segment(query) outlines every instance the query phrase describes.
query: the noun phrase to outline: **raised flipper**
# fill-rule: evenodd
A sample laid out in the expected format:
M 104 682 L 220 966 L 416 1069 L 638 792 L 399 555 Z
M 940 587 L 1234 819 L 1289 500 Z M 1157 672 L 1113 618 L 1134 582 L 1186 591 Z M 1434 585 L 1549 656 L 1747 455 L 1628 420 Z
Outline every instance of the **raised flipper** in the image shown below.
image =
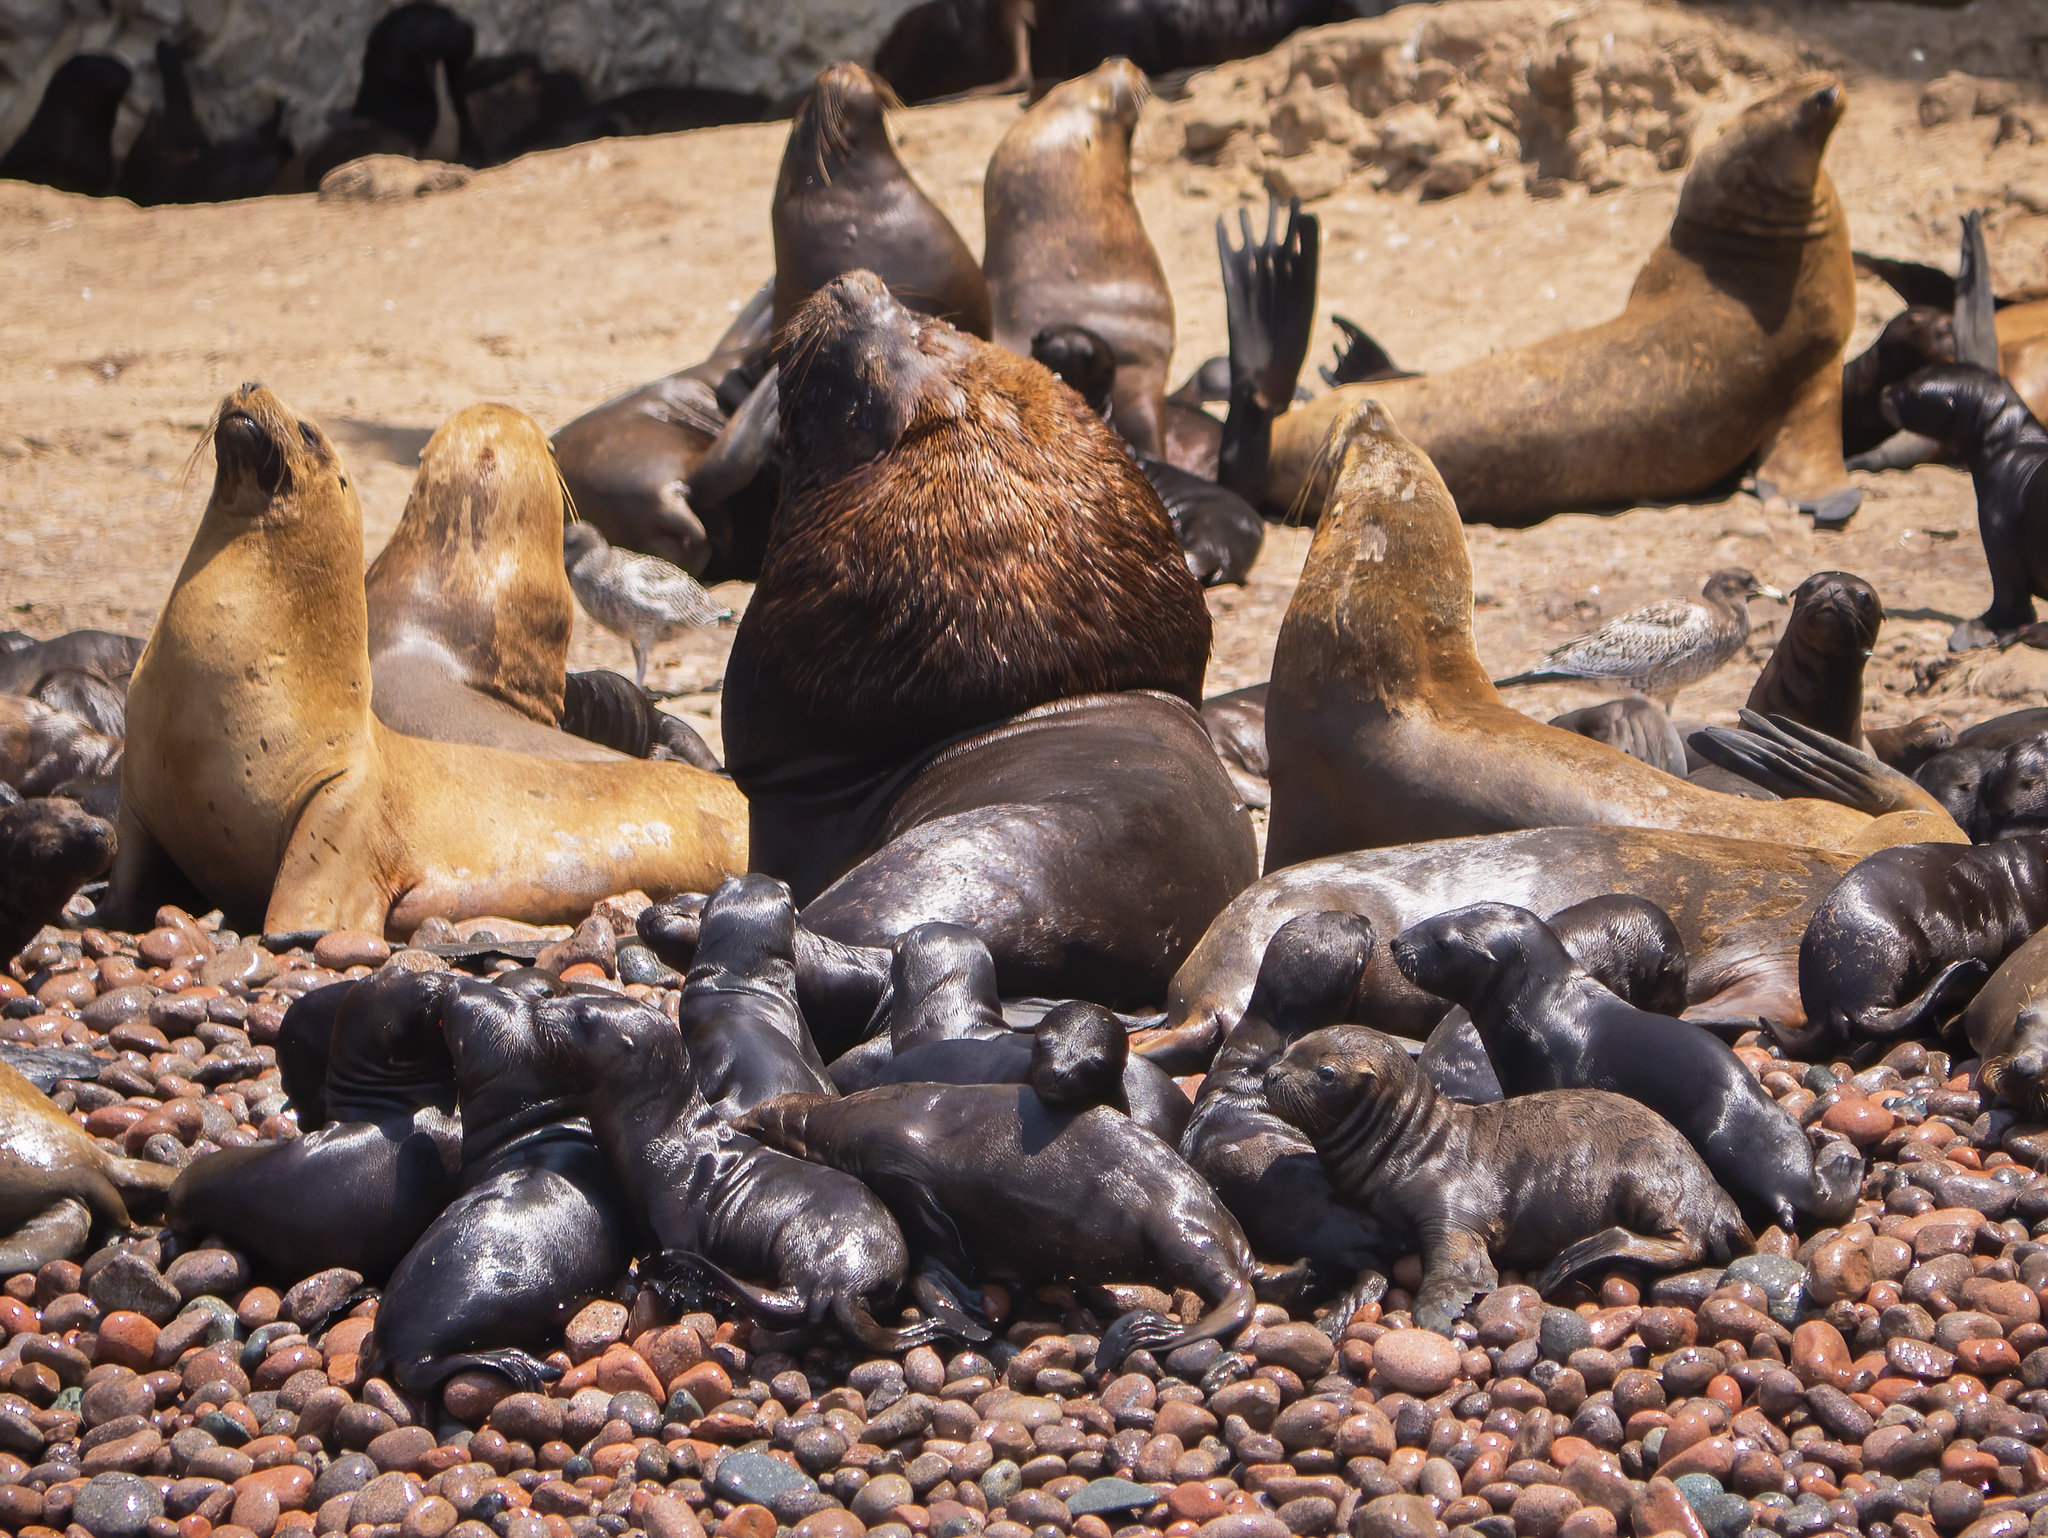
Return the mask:
M 1863 1034 L 1875 1039 L 1886 1039 L 1933 1030 L 1961 1012 L 1982 989 L 1992 969 L 1981 959 L 1969 958 L 1946 965 L 1916 997 L 1890 1010 L 1869 1010 L 1852 1017 L 1853 1024 Z
M 1417 377 L 1414 371 L 1402 370 L 1376 340 L 1348 318 L 1333 314 L 1330 319 L 1346 339 L 1335 346 L 1335 364 L 1320 366 L 1319 373 L 1326 384 L 1334 388 L 1344 384 Z
M 52 1260 L 70 1260 L 83 1253 L 89 1240 L 93 1216 L 84 1203 L 73 1197 L 64 1197 L 16 1228 L 0 1245 L 0 1277 L 33 1273 Z
M 1993 294 L 1989 261 L 1982 228 L 1983 212 L 1974 210 L 1964 215 L 1953 319 L 1956 358 L 1959 363 L 1982 367 L 1996 373 L 2001 369 L 1995 325 L 1996 300 Z
M 1612 1227 L 1569 1245 L 1531 1282 L 1537 1292 L 1546 1297 L 1574 1276 L 1618 1261 L 1640 1264 L 1649 1269 L 1670 1271 L 1701 1260 L 1701 1246 L 1676 1239 L 1658 1239 L 1640 1235 L 1620 1227 Z
M 1834 802 L 1877 816 L 1900 811 L 1945 811 L 1926 790 L 1873 756 L 1812 729 L 1778 716 L 1767 718 L 1746 709 L 1739 712 L 1742 730 L 1710 726 L 1692 735 L 1688 745 L 1713 762 L 1785 797 L 1810 797 Z
M 771 366 L 717 436 L 688 476 L 687 497 L 696 509 L 710 508 L 742 491 L 768 463 L 779 443 L 779 370 Z
M 1419 1237 L 1424 1276 L 1411 1311 L 1417 1326 L 1448 1337 L 1474 1298 L 1497 1287 L 1499 1279 L 1483 1236 L 1472 1230 L 1441 1223 L 1425 1224 Z
M 1232 388 L 1218 461 L 1218 481 L 1255 507 L 1264 507 L 1273 418 L 1289 408 L 1312 335 L 1319 268 L 1319 220 L 1301 212 L 1298 198 L 1290 203 L 1286 230 L 1276 238 L 1279 204 L 1270 201 L 1265 240 L 1255 239 L 1249 212 L 1238 211 L 1244 245 L 1233 249 L 1222 217 L 1216 223 L 1229 326 Z

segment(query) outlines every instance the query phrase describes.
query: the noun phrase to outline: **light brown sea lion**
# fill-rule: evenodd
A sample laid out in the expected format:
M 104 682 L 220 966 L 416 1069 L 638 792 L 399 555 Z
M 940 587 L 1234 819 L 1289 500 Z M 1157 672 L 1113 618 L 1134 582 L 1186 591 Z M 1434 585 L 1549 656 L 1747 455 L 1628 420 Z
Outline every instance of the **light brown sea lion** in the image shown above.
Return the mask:
M 1266 720 L 1272 802 L 1266 870 L 1341 851 L 1527 827 L 1589 823 L 1672 828 L 1762 841 L 1865 852 L 1895 843 L 1964 837 L 1931 795 L 1871 759 L 1862 789 L 1872 805 L 1899 814 L 1874 823 L 1869 813 L 1819 800 L 1755 801 L 1697 788 L 1598 742 L 1530 719 L 1504 705 L 1477 658 L 1472 637 L 1472 566 L 1455 505 L 1431 462 L 1407 440 L 1377 403 L 1365 400 L 1332 428 L 1340 467 L 1276 645 Z
M 501 748 L 548 758 L 614 760 L 620 755 L 553 728 L 560 718 L 574 603 L 562 559 L 563 488 L 545 437 L 534 421 L 511 407 L 485 403 L 467 408 L 443 424 L 428 442 L 400 524 L 365 576 L 374 710 L 382 724 L 410 736 Z
M 1165 458 L 1165 384 L 1175 336 L 1174 306 L 1166 278 L 1132 196 L 1131 138 L 1148 89 L 1143 75 L 1128 60 L 1114 59 L 1052 90 L 1006 131 L 990 160 L 984 184 L 985 244 L 983 263 L 993 310 L 995 343 L 1029 357 L 1033 338 L 1048 325 L 1080 325 L 1109 341 L 1117 361 L 1110 420 L 1140 454 Z
M 154 1200 L 167 1190 L 179 1172 L 174 1168 L 111 1155 L 14 1068 L 0 1063 L 0 1234 L 0 1276 L 32 1271 L 50 1259 L 68 1258 L 82 1250 L 93 1221 L 128 1228 L 132 1221 L 121 1191 Z
M 1467 518 L 1498 523 L 1529 521 L 1564 508 L 1695 496 L 1757 458 L 1756 479 L 1801 502 L 1830 499 L 1823 515 L 1839 520 L 1853 510 L 1842 460 L 1840 412 L 1842 353 L 1855 321 L 1854 275 L 1845 213 L 1820 162 L 1842 107 L 1842 86 L 1833 76 L 1816 73 L 1746 108 L 1699 157 L 1687 175 L 1670 232 L 1646 262 L 1621 316 L 1436 374 L 1343 387 L 1274 421 L 1268 501 L 1319 504 L 1321 447 L 1329 426 L 1358 398 L 1380 399 L 1435 463 Z
M 990 292 L 979 265 L 953 225 L 917 184 L 894 151 L 884 113 L 897 102 L 890 90 L 857 64 L 842 61 L 822 69 L 797 113 L 779 171 L 771 212 L 776 264 L 773 318 L 778 329 L 789 321 L 810 295 L 839 275 L 862 268 L 877 273 L 905 307 L 941 318 L 983 340 L 990 337 Z
M 1982 1063 L 1980 1082 L 2032 1120 L 2048 1119 L 2048 930 L 2033 936 L 2005 958 L 1950 1031 L 1965 1036 Z
M 131 685 L 117 864 L 103 919 L 133 929 L 180 876 L 243 930 L 362 929 L 405 936 L 426 918 L 498 914 L 534 922 L 575 920 L 612 892 L 702 890 L 743 865 L 747 813 L 737 790 L 710 774 L 678 763 L 574 763 L 401 736 L 373 716 L 359 503 L 349 477 L 326 436 L 258 383 L 228 395 L 210 433 L 219 466 L 212 498 Z

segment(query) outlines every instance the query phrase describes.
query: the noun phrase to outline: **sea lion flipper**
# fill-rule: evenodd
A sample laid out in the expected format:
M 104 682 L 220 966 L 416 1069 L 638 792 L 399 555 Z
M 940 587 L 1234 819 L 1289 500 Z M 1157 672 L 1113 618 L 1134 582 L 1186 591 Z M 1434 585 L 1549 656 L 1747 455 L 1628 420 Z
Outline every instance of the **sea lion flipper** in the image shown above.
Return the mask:
M 1902 430 L 1893 434 L 1875 447 L 1845 460 L 1845 470 L 1870 472 L 1908 468 L 1937 459 L 1942 456 L 1942 445 L 1934 439 L 1917 433 Z
M 92 1225 L 92 1214 L 83 1202 L 67 1195 L 18 1227 L 0 1243 L 0 1275 L 10 1276 L 34 1272 L 52 1260 L 70 1260 L 85 1251 Z
M 160 1195 L 168 1191 L 181 1171 L 177 1168 L 131 1158 L 109 1157 L 105 1167 L 109 1179 L 120 1191 L 141 1196 Z
M 1702 1246 L 1682 1239 L 1654 1239 L 1617 1226 L 1602 1231 L 1567 1246 L 1531 1284 L 1546 1297 L 1570 1278 L 1591 1268 L 1617 1261 L 1632 1262 L 1653 1270 L 1670 1271 L 1701 1259 Z
M 975 1317 L 970 1315 L 962 1299 L 968 1291 L 964 1284 L 939 1262 L 928 1257 L 908 1283 L 913 1299 L 930 1317 L 944 1326 L 944 1332 L 965 1340 L 977 1342 L 990 1338 L 991 1331 Z
M 1766 718 L 1745 709 L 1739 713 L 1741 730 L 1709 726 L 1689 738 L 1689 745 L 1718 765 L 1787 797 L 1810 797 L 1836 802 L 1876 816 L 1895 811 L 1940 809 L 1938 803 L 1916 783 L 1866 753 L 1781 717 Z
M 1960 1013 L 1985 984 L 1992 971 L 1982 959 L 1968 957 L 1945 966 L 1919 995 L 1892 1009 L 1866 1012 L 1855 1021 L 1860 1032 L 1876 1039 L 1888 1039 L 1919 1032 Z
M 1298 199 L 1291 202 L 1285 232 L 1277 237 L 1278 201 L 1269 202 L 1267 235 L 1263 242 L 1255 238 L 1248 213 L 1240 209 L 1243 245 L 1233 248 L 1224 219 L 1219 217 L 1216 228 L 1230 335 L 1231 394 L 1218 461 L 1217 481 L 1256 506 L 1264 501 L 1274 418 L 1289 409 L 1313 329 L 1319 262 L 1319 220 L 1301 212 Z
M 1982 227 L 1983 211 L 1974 209 L 1963 217 L 1953 322 L 1956 361 L 1998 372 L 2001 364 L 1995 326 L 1996 303 L 1992 288 L 1990 266 Z
M 1424 1223 L 1420 1236 L 1424 1275 L 1412 1312 L 1417 1326 L 1449 1337 L 1457 1320 L 1475 1297 L 1496 1287 L 1499 1279 L 1484 1235 L 1446 1220 Z
M 1826 363 L 1797 387 L 1783 416 L 1763 435 L 1755 477 L 1761 489 L 1767 482 L 1807 511 L 1824 498 L 1844 520 L 1860 504 L 1861 492 L 1849 487 L 1842 452 L 1842 362 L 1839 349 Z M 1846 513 L 1840 512 L 1844 494 L 1852 494 Z
M 729 421 L 725 422 L 688 477 L 688 499 L 699 510 L 717 505 L 744 489 L 768 462 L 777 447 L 780 430 L 778 369 L 771 365 Z
M 1376 1303 L 1385 1295 L 1389 1284 L 1387 1276 L 1378 1270 L 1369 1269 L 1360 1272 L 1350 1286 L 1331 1301 L 1322 1319 L 1318 1321 L 1319 1328 L 1333 1340 L 1339 1340 L 1358 1311 L 1369 1303 Z

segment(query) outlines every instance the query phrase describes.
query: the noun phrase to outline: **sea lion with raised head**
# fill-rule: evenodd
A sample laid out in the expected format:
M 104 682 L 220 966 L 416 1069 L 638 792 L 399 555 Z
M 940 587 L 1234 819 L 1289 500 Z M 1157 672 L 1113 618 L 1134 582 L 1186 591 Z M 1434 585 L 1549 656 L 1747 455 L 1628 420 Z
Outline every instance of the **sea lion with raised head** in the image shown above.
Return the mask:
M 1827 141 L 1842 112 L 1843 90 L 1835 76 L 1804 76 L 1746 108 L 1698 156 L 1687 174 L 1670 231 L 1645 263 L 1621 316 L 1434 374 L 1343 387 L 1274 421 L 1268 502 L 1317 506 L 1336 467 L 1322 454 L 1327 431 L 1361 399 L 1379 399 L 1436 465 L 1465 518 L 1516 524 L 1592 504 L 1686 500 L 1756 461 L 1756 480 L 1836 523 L 1860 502 L 1843 466 L 1841 436 L 1842 353 L 1856 320 L 1847 217 L 1821 164 Z
M 1584 1089 L 1553 1090 L 1481 1106 L 1464 1106 L 1440 1097 L 1397 1041 L 1375 1030 L 1343 1025 L 1311 1033 L 1292 1044 L 1263 1078 L 1271 1109 L 1310 1137 L 1337 1193 L 1391 1231 L 1420 1240 L 1423 1275 L 1412 1312 L 1417 1325 L 1447 1335 L 1472 1298 L 1499 1285 L 1495 1262 L 1541 1269 L 1532 1284 L 1544 1294 L 1581 1272 L 1620 1262 L 1660 1271 L 1727 1260 L 1751 1239 L 1738 1210 L 1685 1139 L 1658 1115 L 1623 1095 Z
M 785 488 L 761 577 L 735 639 L 722 696 L 727 760 L 752 809 L 751 868 L 789 881 L 809 929 L 849 944 L 879 945 L 929 919 L 962 923 L 990 944 L 1007 994 L 1150 1003 L 1216 910 L 1250 877 L 1253 835 L 1195 712 L 1208 647 L 1209 617 L 1158 500 L 1109 428 L 1041 366 L 903 308 L 874 274 L 854 273 L 821 288 L 779 340 Z
M 1577 823 L 1666 828 L 1784 844 L 1862 851 L 1901 842 L 1962 836 L 1936 801 L 1911 781 L 1870 759 L 1849 772 L 1869 811 L 1817 800 L 1752 801 L 1695 787 L 1591 740 L 1532 720 L 1506 706 L 1478 660 L 1473 640 L 1471 563 L 1457 511 L 1441 476 L 1377 403 L 1364 400 L 1331 430 L 1331 448 L 1340 465 L 1276 645 L 1267 712 L 1272 798 L 1267 871 L 1341 851 L 1529 827 Z
M 1863 747 L 1864 671 L 1885 617 L 1882 601 L 1871 584 L 1846 572 L 1823 571 L 1807 577 L 1792 594 L 1792 612 L 1746 702 L 1746 708 L 1761 715 L 1781 717 L 1822 732 L 1855 748 Z
M 658 896 L 708 887 L 739 866 L 746 808 L 733 785 L 685 764 L 644 762 L 576 763 L 414 738 L 389 730 L 373 715 L 360 510 L 350 478 L 327 437 L 260 384 L 247 384 L 225 399 L 210 433 L 219 468 L 205 516 L 131 684 L 117 863 L 101 921 L 132 930 L 173 890 L 196 889 L 244 929 L 276 933 L 349 927 L 405 935 L 430 916 L 504 915 L 534 922 L 580 921 L 601 898 L 634 887 Z

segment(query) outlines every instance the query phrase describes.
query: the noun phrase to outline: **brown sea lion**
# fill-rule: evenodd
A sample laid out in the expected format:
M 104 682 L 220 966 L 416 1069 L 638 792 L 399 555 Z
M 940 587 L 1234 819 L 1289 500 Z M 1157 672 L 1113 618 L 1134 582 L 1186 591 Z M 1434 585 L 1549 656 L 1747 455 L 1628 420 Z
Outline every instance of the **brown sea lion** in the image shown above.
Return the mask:
M 109 1154 L 16 1069 L 0 1063 L 0 1234 L 0 1274 L 14 1275 L 81 1251 L 94 1222 L 127 1228 L 132 1220 L 122 1192 L 153 1202 L 159 1200 L 179 1174 L 175 1168 Z
M 771 211 L 776 265 L 773 318 L 776 328 L 786 325 L 812 293 L 842 273 L 863 269 L 878 273 L 905 307 L 941 318 L 984 340 L 990 336 L 990 292 L 979 265 L 953 225 L 916 183 L 895 152 L 886 124 L 885 110 L 897 104 L 892 92 L 855 63 L 841 62 L 821 70 L 795 118 L 778 175 Z
M 1782 717 L 1822 732 L 1852 747 L 1863 747 L 1864 671 L 1885 617 L 1882 601 L 1869 582 L 1845 572 L 1825 571 L 1808 576 L 1792 594 L 1792 613 L 1747 700 L 1745 708 L 1763 715 Z
M 975 930 L 993 951 L 1004 991 L 1118 1004 L 1152 1001 L 1210 917 L 1250 876 L 1251 831 L 1196 714 L 1211 622 L 1157 497 L 1110 428 L 1042 366 L 903 308 L 875 274 L 852 273 L 820 289 L 778 341 L 785 488 L 760 580 L 737 634 L 723 689 L 724 738 L 731 770 L 753 806 L 751 868 L 790 882 L 809 929 L 848 944 L 885 945 L 918 922 L 947 921 Z
M 118 771 L 123 751 L 123 740 L 96 732 L 80 717 L 29 698 L 0 694 L 0 781 L 27 797 L 49 796 L 76 781 Z
M 1472 1298 L 1499 1285 L 1494 1262 L 1543 1268 L 1532 1284 L 1542 1293 L 1589 1269 L 1621 1261 L 1663 1271 L 1728 1258 L 1751 1239 L 1734 1204 L 1686 1140 L 1657 1114 L 1625 1096 L 1589 1088 L 1550 1090 L 1477 1107 L 1442 1099 L 1399 1043 L 1376 1030 L 1341 1026 L 1309 1033 L 1289 1047 L 1264 1080 L 1271 1109 L 1308 1135 L 1340 1195 L 1385 1227 L 1420 1239 L 1423 1276 L 1412 1313 L 1418 1325 L 1447 1335 Z
M 86 883 L 103 874 L 113 862 L 117 843 L 114 824 L 90 813 L 69 799 L 44 797 L 0 808 L 0 955 L 14 957 L 46 924 L 58 921 L 69 899 Z
M 1842 353 L 1855 321 L 1855 295 L 1846 216 L 1821 165 L 1827 140 L 1842 111 L 1842 86 L 1833 76 L 1816 73 L 1746 108 L 1697 159 L 1687 175 L 1670 232 L 1646 263 L 1620 317 L 1432 375 L 1343 387 L 1274 421 L 1268 501 L 1316 506 L 1331 472 L 1321 450 L 1328 428 L 1359 398 L 1382 400 L 1439 470 L 1466 518 L 1512 524 L 1591 504 L 1682 499 L 1702 492 L 1755 458 L 1757 480 L 1837 521 L 1855 510 L 1842 461 L 1840 412 Z
M 1131 190 L 1131 140 L 1148 87 L 1141 73 L 1126 60 L 1112 59 L 1082 77 L 1055 87 L 1007 131 L 990 159 L 984 185 L 985 241 L 984 259 L 997 345 L 1028 356 L 1035 336 L 1048 325 L 1082 325 L 1111 343 L 1117 366 L 1111 406 L 1114 425 L 1139 453 L 1157 458 L 1167 455 L 1164 430 L 1166 371 L 1174 346 L 1174 304 L 1160 260 L 1146 232 Z
M 1974 1054 L 1982 1060 L 1981 1083 L 2034 1121 L 2048 1119 L 2048 930 L 2033 935 L 2002 961 L 1952 1029 L 1966 1037 Z
M 580 919 L 602 897 L 635 887 L 656 894 L 702 889 L 739 865 L 746 809 L 731 785 L 684 764 L 630 762 L 582 764 L 412 738 L 387 729 L 372 713 L 360 508 L 349 476 L 326 436 L 260 384 L 243 385 L 224 400 L 210 433 L 219 469 L 206 513 L 131 685 L 117 865 L 103 916 L 116 927 L 135 928 L 182 879 L 244 930 L 360 929 L 406 935 L 426 918 L 497 914 L 541 923 Z
M 1433 466 L 1369 400 L 1332 428 L 1340 468 L 1276 645 L 1266 721 L 1272 793 L 1267 870 L 1342 851 L 1524 827 L 1577 823 L 1669 828 L 1770 842 L 1864 851 L 1900 842 L 1962 837 L 1931 795 L 1872 760 L 1865 790 L 1872 803 L 1896 815 L 1874 822 L 1866 812 L 1818 800 L 1758 802 L 1700 789 L 1587 738 L 1534 721 L 1505 706 L 1477 660 L 1471 633 L 1471 563 L 1455 506 Z

